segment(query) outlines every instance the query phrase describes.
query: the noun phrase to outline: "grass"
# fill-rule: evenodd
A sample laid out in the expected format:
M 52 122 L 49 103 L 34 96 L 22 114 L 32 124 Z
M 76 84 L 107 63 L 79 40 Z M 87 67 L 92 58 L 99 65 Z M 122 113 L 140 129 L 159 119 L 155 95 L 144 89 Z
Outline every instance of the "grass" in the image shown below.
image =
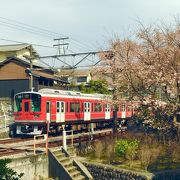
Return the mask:
M 7 138 L 9 137 L 9 133 L 7 132 L 0 132 L 0 139 Z
M 112 138 L 106 138 L 103 140 L 94 142 L 93 146 L 94 146 L 93 150 L 84 154 L 80 154 L 82 155 L 87 158 L 88 158 L 89 161 L 98 162 L 106 164 L 113 165 L 117 167 L 123 168 L 131 170 L 145 172 L 145 171 L 154 172 L 165 170 L 178 169 L 180 169 L 180 143 L 176 141 L 170 141 L 165 144 L 160 143 L 152 136 L 153 137 L 143 138 L 143 134 L 138 134 L 138 140 L 140 141 L 140 145 L 136 157 L 132 160 L 128 160 L 125 156 L 124 158 L 120 157 L 119 158 L 115 152 L 115 144 L 116 140 L 112 140 Z M 137 138 L 135 133 L 134 135 L 131 134 L 126 137 L 123 137 L 123 139 L 127 138 L 128 139 L 132 139 Z

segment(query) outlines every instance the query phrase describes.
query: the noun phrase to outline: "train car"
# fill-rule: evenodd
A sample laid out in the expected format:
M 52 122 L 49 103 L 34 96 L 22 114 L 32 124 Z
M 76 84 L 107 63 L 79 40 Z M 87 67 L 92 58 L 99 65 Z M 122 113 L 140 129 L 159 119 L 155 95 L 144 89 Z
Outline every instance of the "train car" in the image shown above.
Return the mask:
M 77 130 L 81 130 L 84 128 L 91 128 L 91 129 L 103 127 L 111 125 L 113 117 L 113 108 L 111 104 L 110 96 L 99 94 L 84 94 L 77 92 L 71 91 L 67 91 L 48 89 L 42 89 L 38 92 L 31 91 L 27 92 L 22 92 L 15 95 L 14 102 L 14 124 L 10 128 L 10 136 L 19 135 L 34 135 L 46 133 L 47 128 L 47 124 L 49 124 L 49 131 L 58 132 L 62 130 L 62 128 Z M 125 119 L 132 116 L 132 102 L 121 102 L 117 115 L 118 117 L 118 121 Z

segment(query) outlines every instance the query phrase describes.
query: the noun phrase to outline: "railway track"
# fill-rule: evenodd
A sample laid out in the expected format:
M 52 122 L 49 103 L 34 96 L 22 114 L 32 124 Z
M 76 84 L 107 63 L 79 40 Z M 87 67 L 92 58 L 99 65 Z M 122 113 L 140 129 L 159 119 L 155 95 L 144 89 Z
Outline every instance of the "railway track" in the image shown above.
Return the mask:
M 0 144 L 8 144 L 21 142 L 26 141 L 28 141 L 28 139 L 31 140 L 34 138 L 29 139 L 31 138 L 23 139 L 25 138 L 6 138 L 4 139 L 0 139 Z
M 18 138 L 8 138 L 4 139 L 0 139 L 0 157 L 21 153 L 29 153 L 34 151 L 34 138 L 26 138 L 28 139 L 22 138 L 24 139 Z M 66 138 L 67 140 L 67 144 L 76 144 L 94 140 L 99 139 L 112 134 L 112 130 L 110 129 L 107 129 L 103 130 L 95 131 L 93 134 L 88 132 L 84 133 L 69 135 L 68 134 Z M 57 136 L 59 137 L 49 137 L 48 140 L 48 147 L 50 148 L 55 147 L 62 146 L 63 137 L 61 136 Z M 45 152 L 46 140 L 47 139 L 40 139 L 36 140 L 36 150 L 40 152 Z

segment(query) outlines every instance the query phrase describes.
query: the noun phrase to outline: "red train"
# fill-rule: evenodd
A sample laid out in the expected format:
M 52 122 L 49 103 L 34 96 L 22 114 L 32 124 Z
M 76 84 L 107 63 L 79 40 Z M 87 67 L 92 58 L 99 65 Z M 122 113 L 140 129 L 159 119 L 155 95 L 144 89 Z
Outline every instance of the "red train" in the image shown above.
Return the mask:
M 113 108 L 110 104 L 110 96 L 101 95 L 99 94 L 95 95 L 89 94 L 82 94 L 78 92 L 57 90 L 47 89 L 42 89 L 38 92 L 25 92 L 19 93 L 15 95 L 14 104 L 15 111 L 14 114 L 14 124 L 10 128 L 10 135 L 35 134 L 42 134 L 46 132 L 47 121 L 49 123 L 50 131 L 55 132 L 61 131 L 64 124 L 66 129 L 80 130 L 84 128 L 90 128 L 92 129 L 101 127 L 108 126 L 112 123 L 113 115 Z M 133 103 L 124 101 L 120 103 L 118 112 L 117 114 L 119 123 L 123 119 L 125 119 L 132 116 L 133 112 Z

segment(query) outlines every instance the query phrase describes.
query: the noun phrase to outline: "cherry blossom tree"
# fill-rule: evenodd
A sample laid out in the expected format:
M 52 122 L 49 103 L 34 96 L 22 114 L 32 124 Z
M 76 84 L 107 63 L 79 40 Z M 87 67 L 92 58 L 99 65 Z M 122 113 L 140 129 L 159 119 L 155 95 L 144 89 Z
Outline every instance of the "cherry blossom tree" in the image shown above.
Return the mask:
M 154 128 L 168 130 L 173 124 L 172 117 L 177 121 L 177 115 L 180 111 L 180 71 L 180 26 L 177 22 L 173 28 L 168 28 L 164 26 L 154 26 L 144 27 L 141 23 L 137 35 L 136 33 L 137 40 L 123 39 L 116 38 L 110 41 L 110 45 L 109 52 L 100 55 L 101 63 L 102 67 L 98 70 L 103 74 L 110 77 L 109 86 L 112 87 L 113 99 L 115 104 L 121 99 L 122 101 L 122 95 L 128 94 L 128 100 L 135 100 L 141 102 L 141 107 L 140 105 L 141 112 L 138 111 L 138 115 L 144 124 L 146 123 Z

